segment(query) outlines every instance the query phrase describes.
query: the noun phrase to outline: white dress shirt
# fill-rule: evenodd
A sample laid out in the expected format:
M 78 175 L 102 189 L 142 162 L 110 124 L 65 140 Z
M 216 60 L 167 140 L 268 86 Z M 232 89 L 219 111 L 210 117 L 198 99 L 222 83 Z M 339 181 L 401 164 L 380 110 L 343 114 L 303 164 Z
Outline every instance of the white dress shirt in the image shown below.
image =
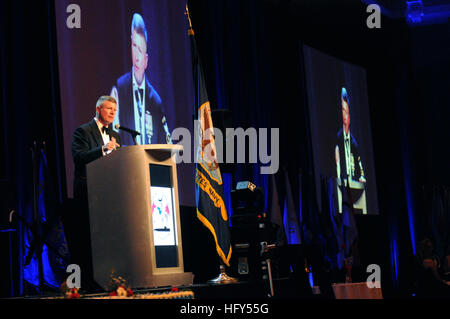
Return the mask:
M 346 166 L 347 176 L 351 179 L 353 176 L 352 171 L 352 167 L 351 148 L 350 131 L 350 129 L 346 135 L 345 130 L 346 129 L 343 129 L 344 143 L 344 150 Z
M 110 142 L 110 137 L 105 131 L 104 133 L 102 129 L 104 126 L 96 117 L 94 118 L 99 129 L 104 143 L 104 146 Z M 103 156 L 112 152 L 112 150 L 107 151 L 105 152 L 102 147 L 102 152 Z

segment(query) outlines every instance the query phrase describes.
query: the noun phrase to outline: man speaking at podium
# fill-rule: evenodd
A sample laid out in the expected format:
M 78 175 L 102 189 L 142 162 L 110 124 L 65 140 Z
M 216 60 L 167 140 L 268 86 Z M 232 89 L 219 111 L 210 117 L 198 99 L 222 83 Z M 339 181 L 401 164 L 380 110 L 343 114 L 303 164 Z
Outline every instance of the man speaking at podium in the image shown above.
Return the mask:
M 352 184 L 358 183 L 359 187 L 364 188 L 366 180 L 358 148 L 358 144 L 350 129 L 350 120 L 349 97 L 346 89 L 344 86 L 341 91 L 341 106 L 343 127 L 339 131 L 337 135 L 337 140 L 335 150 L 336 171 L 338 183 L 341 183 L 337 187 L 338 205 L 338 209 L 341 214 L 342 211 L 342 192 L 345 187 L 353 188 Z
M 70 219 L 72 233 L 69 237 L 69 244 L 73 262 L 79 265 L 81 269 L 82 286 L 85 288 L 92 288 L 92 267 L 90 241 L 90 233 L 88 203 L 86 168 L 87 164 L 103 156 L 106 156 L 120 146 L 120 135 L 111 128 L 117 111 L 117 104 L 115 99 L 110 96 L 101 96 L 96 103 L 96 115 L 94 119 L 89 122 L 82 125 L 75 130 L 72 140 L 72 155 L 75 167 L 74 180 L 74 194 L 75 210 L 73 215 Z

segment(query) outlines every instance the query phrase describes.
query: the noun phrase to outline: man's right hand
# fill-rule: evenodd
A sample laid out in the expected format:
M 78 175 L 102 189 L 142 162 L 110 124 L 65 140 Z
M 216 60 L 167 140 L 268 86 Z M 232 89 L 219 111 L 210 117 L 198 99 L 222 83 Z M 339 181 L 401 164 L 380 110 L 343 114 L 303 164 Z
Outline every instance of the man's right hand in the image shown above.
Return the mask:
M 103 150 L 105 153 L 112 150 L 116 150 L 115 149 L 120 147 L 121 146 L 117 143 L 115 138 L 113 137 L 112 137 L 110 142 L 103 146 Z

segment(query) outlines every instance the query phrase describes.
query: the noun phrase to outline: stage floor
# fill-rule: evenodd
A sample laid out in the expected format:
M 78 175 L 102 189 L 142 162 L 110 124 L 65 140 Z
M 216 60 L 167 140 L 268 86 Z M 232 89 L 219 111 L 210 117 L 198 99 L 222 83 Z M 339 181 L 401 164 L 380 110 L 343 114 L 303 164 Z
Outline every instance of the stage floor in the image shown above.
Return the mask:
M 254 281 L 240 281 L 236 283 L 218 284 L 197 284 L 182 286 L 177 286 L 174 292 L 173 287 L 141 288 L 133 288 L 133 297 L 123 297 L 122 299 L 185 299 L 208 300 L 222 300 L 226 299 L 233 300 L 255 299 L 259 300 L 268 299 L 275 299 L 320 298 L 318 295 L 313 295 L 311 289 L 291 278 L 273 279 L 273 289 L 274 295 L 270 296 L 270 286 L 268 280 Z M 109 292 L 84 292 L 81 288 L 80 293 L 80 299 L 121 299 L 116 297 L 110 298 Z M 64 299 L 62 293 L 55 292 L 38 295 L 20 297 L 15 299 Z M 177 294 L 185 291 L 185 294 Z

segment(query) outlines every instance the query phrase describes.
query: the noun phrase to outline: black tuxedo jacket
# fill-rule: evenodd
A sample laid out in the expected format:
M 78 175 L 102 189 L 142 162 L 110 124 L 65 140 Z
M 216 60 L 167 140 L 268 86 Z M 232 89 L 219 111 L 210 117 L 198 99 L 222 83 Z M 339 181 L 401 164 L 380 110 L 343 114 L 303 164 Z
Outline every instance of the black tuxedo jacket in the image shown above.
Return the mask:
M 102 153 L 102 147 L 104 143 L 99 129 L 95 119 L 78 127 L 73 134 L 72 143 L 72 155 L 75 167 L 74 180 L 74 197 L 77 198 L 88 199 L 84 197 L 87 196 L 86 190 L 87 186 L 86 175 L 86 164 L 87 164 L 103 156 Z M 110 125 L 110 132 L 109 130 L 110 137 L 114 137 L 119 145 L 121 145 L 121 140 L 119 134 L 113 130 Z
M 150 141 L 145 137 L 145 144 L 167 144 L 166 134 L 164 129 L 163 122 L 164 115 L 161 98 L 145 76 L 146 89 L 145 87 L 145 112 L 150 114 L 152 118 L 153 135 Z M 135 125 L 133 92 L 132 71 L 122 76 L 117 80 L 117 88 L 119 100 L 119 115 L 120 125 L 136 130 Z M 126 145 L 133 145 L 134 143 L 131 135 L 126 132 L 120 131 L 120 135 L 125 146 Z M 140 133 L 145 135 L 145 131 Z
M 351 155 L 353 159 L 355 169 L 354 174 L 350 179 L 358 181 L 361 176 L 360 163 L 361 161 L 358 148 L 358 144 L 356 140 L 350 130 L 350 135 Z M 343 180 L 348 178 L 347 173 L 345 155 L 344 137 L 342 128 L 337 135 L 337 139 L 336 144 L 339 148 L 340 165 L 341 173 L 341 179 Z

